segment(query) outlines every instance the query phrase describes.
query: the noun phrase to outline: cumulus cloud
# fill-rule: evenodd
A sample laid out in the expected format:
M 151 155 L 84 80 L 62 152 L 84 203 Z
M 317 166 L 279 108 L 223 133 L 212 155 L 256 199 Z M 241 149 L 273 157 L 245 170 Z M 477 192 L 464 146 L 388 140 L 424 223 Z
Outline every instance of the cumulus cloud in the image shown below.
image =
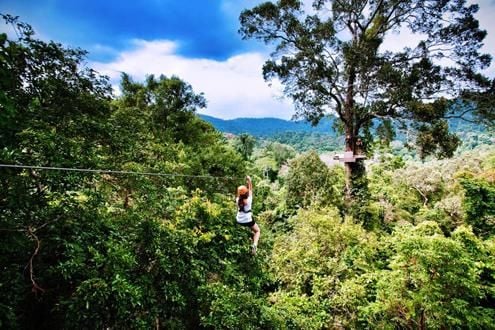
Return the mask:
M 135 80 L 142 80 L 149 74 L 172 76 L 176 75 L 192 85 L 196 93 L 203 92 L 208 102 L 207 109 L 201 110 L 202 113 L 226 119 L 242 117 L 267 117 L 290 118 L 294 112 L 289 100 L 283 100 L 280 85 L 275 84 L 271 87 L 262 79 L 261 70 L 265 57 L 259 52 L 246 53 L 231 57 L 224 61 L 186 58 L 176 54 L 180 46 L 177 42 L 166 40 L 147 41 L 143 40 L 134 40 L 132 49 L 121 53 L 116 59 L 108 63 L 98 62 L 91 63 L 92 67 L 101 73 L 109 76 L 113 84 L 117 86 L 121 72 L 129 73 Z
M 98 71 L 111 77 L 113 84 L 117 87 L 121 71 L 131 75 L 135 80 L 143 80 L 147 74 L 164 75 L 169 76 L 176 75 L 192 85 L 196 93 L 203 92 L 208 102 L 207 109 L 200 110 L 201 113 L 227 119 L 242 117 L 275 117 L 289 119 L 294 113 L 293 106 L 289 100 L 282 98 L 281 86 L 275 83 L 271 88 L 263 79 L 261 73 L 262 66 L 267 57 L 263 52 L 250 52 L 237 55 L 222 61 L 200 58 L 189 58 L 179 55 L 178 51 L 181 46 L 180 42 L 168 40 L 157 40 L 149 41 L 137 39 L 132 42 L 132 47 L 128 50 L 122 52 L 110 62 L 94 62 L 89 64 Z M 495 22 L 491 17 L 495 9 L 495 1 L 491 0 L 476 1 L 480 4 L 480 12 L 475 16 L 479 19 L 481 28 L 489 32 L 484 44 L 482 51 L 491 54 L 495 54 Z M 396 50 L 401 49 L 405 46 L 414 46 L 421 36 L 403 33 L 389 35 L 384 41 L 383 49 Z M 223 11 L 237 11 L 238 4 L 230 0 L 223 0 Z M 493 64 L 484 72 L 491 77 L 495 77 L 495 60 Z M 101 45 L 97 45 L 100 51 L 112 52 Z M 249 0 L 253 6 L 259 0 Z

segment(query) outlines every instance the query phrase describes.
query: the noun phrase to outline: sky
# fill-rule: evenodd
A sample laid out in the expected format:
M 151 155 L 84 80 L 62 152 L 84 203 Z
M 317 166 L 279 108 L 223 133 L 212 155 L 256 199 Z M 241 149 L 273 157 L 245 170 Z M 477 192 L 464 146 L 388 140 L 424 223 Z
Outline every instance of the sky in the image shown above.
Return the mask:
M 239 32 L 239 15 L 243 9 L 251 8 L 263 0 L 141 0 L 137 1 L 123 0 L 0 0 L 0 13 L 8 13 L 31 25 L 40 39 L 60 42 L 68 46 L 81 48 L 88 51 L 87 65 L 108 76 L 117 91 L 121 72 L 127 72 L 137 81 L 143 81 L 147 74 L 178 76 L 190 84 L 196 93 L 204 93 L 208 103 L 207 108 L 197 112 L 225 119 L 245 117 L 272 117 L 290 119 L 295 112 L 289 99 L 283 98 L 282 87 L 276 82 L 269 84 L 263 80 L 261 70 L 272 49 L 254 40 L 242 40 Z M 481 27 L 489 32 L 482 51 L 495 55 L 495 0 L 471 0 L 481 6 L 477 16 Z M 392 36 L 384 42 L 391 48 L 400 48 L 415 39 L 401 34 Z M 495 60 L 485 74 L 495 78 Z M 1 25 L 0 31 L 8 31 L 8 27 Z

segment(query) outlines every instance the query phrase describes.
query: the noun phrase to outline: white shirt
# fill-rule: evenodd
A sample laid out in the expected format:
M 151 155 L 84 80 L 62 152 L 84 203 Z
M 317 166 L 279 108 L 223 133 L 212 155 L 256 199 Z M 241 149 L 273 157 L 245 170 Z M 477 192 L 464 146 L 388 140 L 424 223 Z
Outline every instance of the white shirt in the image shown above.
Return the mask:
M 248 197 L 245 201 L 244 207 L 243 208 L 245 212 L 243 212 L 238 210 L 237 214 L 236 219 L 238 223 L 248 223 L 252 221 L 252 213 L 247 211 L 251 211 L 252 203 L 252 194 L 250 193 Z M 239 198 L 237 196 L 236 201 L 236 205 L 239 205 L 238 204 L 238 200 Z

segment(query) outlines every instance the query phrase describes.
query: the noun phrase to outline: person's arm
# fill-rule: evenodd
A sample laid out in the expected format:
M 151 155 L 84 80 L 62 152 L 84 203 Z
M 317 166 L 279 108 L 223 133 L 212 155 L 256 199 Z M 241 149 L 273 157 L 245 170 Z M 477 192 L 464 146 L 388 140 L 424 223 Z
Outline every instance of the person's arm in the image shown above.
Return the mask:
M 252 195 L 253 188 L 252 183 L 250 176 L 246 176 L 246 181 L 247 187 L 249 191 L 249 194 Z

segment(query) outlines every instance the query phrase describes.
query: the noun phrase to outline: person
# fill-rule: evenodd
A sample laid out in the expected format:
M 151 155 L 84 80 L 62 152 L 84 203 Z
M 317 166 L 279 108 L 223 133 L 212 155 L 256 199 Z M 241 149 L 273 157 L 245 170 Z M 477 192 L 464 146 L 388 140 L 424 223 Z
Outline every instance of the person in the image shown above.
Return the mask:
M 260 230 L 259 226 L 255 222 L 253 218 L 252 211 L 253 189 L 251 178 L 248 175 L 246 178 L 246 185 L 242 185 L 238 187 L 237 192 L 236 205 L 237 203 L 238 210 L 236 218 L 237 223 L 242 226 L 249 227 L 253 234 L 253 242 L 251 246 L 251 252 L 253 255 L 256 254 L 258 242 L 260 237 Z

